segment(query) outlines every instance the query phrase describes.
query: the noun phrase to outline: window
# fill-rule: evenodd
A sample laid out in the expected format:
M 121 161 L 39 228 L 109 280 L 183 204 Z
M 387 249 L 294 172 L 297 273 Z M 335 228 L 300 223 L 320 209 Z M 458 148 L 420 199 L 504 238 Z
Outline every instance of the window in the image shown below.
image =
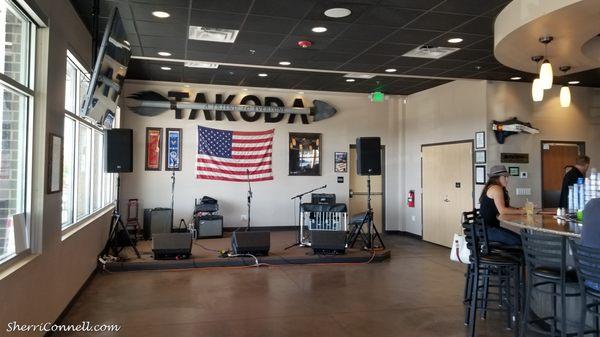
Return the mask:
M 25 242 L 25 246 L 20 246 L 18 252 L 15 241 L 15 226 L 20 225 L 24 226 L 24 230 L 28 233 L 30 220 L 28 201 L 30 188 L 29 153 L 31 153 L 31 128 L 33 116 L 33 60 L 30 52 L 35 40 L 35 26 L 30 19 L 15 6 L 12 1 L 0 0 L 0 138 L 0 263 L 28 248 L 29 242 Z M 24 223 L 15 221 L 15 219 L 25 219 Z
M 114 175 L 104 172 L 103 150 L 104 142 L 104 133 L 100 126 L 94 124 L 84 119 L 79 110 L 89 83 L 89 74 L 73 54 L 67 51 L 65 93 L 64 148 L 62 210 L 62 228 L 64 229 L 82 220 L 113 201 L 114 192 Z

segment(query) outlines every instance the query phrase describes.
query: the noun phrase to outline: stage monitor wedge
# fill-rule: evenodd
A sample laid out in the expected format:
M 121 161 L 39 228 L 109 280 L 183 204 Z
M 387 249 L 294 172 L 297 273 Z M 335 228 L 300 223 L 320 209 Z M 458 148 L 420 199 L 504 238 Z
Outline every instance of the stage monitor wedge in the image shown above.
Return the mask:
M 379 137 L 360 137 L 356 139 L 357 171 L 357 175 L 369 175 L 373 176 L 377 175 L 381 175 L 381 141 Z
M 133 172 L 133 129 L 110 129 L 106 131 L 104 139 L 105 141 L 104 148 L 105 152 L 104 155 L 106 172 L 110 173 Z
M 232 252 L 235 254 L 247 254 L 267 256 L 270 249 L 270 232 L 266 231 L 234 231 L 232 237 Z

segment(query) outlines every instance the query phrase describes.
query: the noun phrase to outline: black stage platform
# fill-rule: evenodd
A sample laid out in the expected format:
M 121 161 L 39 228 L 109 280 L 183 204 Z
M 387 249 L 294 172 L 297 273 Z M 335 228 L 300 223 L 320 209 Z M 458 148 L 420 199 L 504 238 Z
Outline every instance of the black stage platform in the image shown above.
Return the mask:
M 192 248 L 192 257 L 184 260 L 153 260 L 151 248 L 151 241 L 138 241 L 137 247 L 141 254 L 141 258 L 137 258 L 131 248 L 126 248 L 121 254 L 123 261 L 117 262 L 110 262 L 106 264 L 106 269 L 110 271 L 125 271 L 202 268 L 213 267 L 229 267 L 250 266 L 256 264 L 252 257 L 221 258 L 215 250 L 230 250 L 231 232 L 226 232 L 224 238 L 194 240 Z M 390 250 L 376 250 L 374 254 L 370 251 L 366 251 L 355 247 L 361 246 L 361 241 L 357 242 L 354 248 L 347 249 L 345 255 L 314 255 L 310 247 L 302 247 L 296 246 L 284 251 L 284 248 L 296 242 L 297 231 L 271 231 L 271 249 L 268 256 L 258 257 L 259 263 L 274 265 L 343 263 L 356 263 L 379 262 L 392 258 Z

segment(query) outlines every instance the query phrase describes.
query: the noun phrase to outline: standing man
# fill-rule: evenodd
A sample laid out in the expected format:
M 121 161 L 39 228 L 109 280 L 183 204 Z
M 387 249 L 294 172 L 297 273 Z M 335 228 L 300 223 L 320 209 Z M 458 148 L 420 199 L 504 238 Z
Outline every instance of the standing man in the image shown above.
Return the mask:
M 590 157 L 583 155 L 578 157 L 574 166 L 564 175 L 561 192 L 559 208 L 568 208 L 568 200 L 569 186 L 577 183 L 578 178 L 585 178 L 586 173 L 589 167 L 590 161 Z

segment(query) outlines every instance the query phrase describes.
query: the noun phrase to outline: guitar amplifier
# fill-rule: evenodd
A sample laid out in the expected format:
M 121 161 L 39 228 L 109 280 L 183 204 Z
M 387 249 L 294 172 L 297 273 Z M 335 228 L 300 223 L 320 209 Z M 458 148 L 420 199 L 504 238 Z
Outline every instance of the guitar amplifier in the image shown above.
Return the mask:
M 192 242 L 192 234 L 188 232 L 186 233 L 158 233 L 152 235 L 152 251 L 154 255 L 154 259 L 186 259 L 191 256 Z
M 311 247 L 315 254 L 331 254 L 335 255 L 340 254 L 345 254 L 346 244 L 346 231 L 326 231 L 316 230 L 311 232 Z
M 145 240 L 150 239 L 154 234 L 161 233 L 171 233 L 171 222 L 172 214 L 170 208 L 154 208 L 152 209 L 144 209 L 143 235 Z
M 197 238 L 220 237 L 224 236 L 223 235 L 223 216 L 219 215 L 203 215 L 205 216 L 195 217 L 195 225 L 197 236 Z

